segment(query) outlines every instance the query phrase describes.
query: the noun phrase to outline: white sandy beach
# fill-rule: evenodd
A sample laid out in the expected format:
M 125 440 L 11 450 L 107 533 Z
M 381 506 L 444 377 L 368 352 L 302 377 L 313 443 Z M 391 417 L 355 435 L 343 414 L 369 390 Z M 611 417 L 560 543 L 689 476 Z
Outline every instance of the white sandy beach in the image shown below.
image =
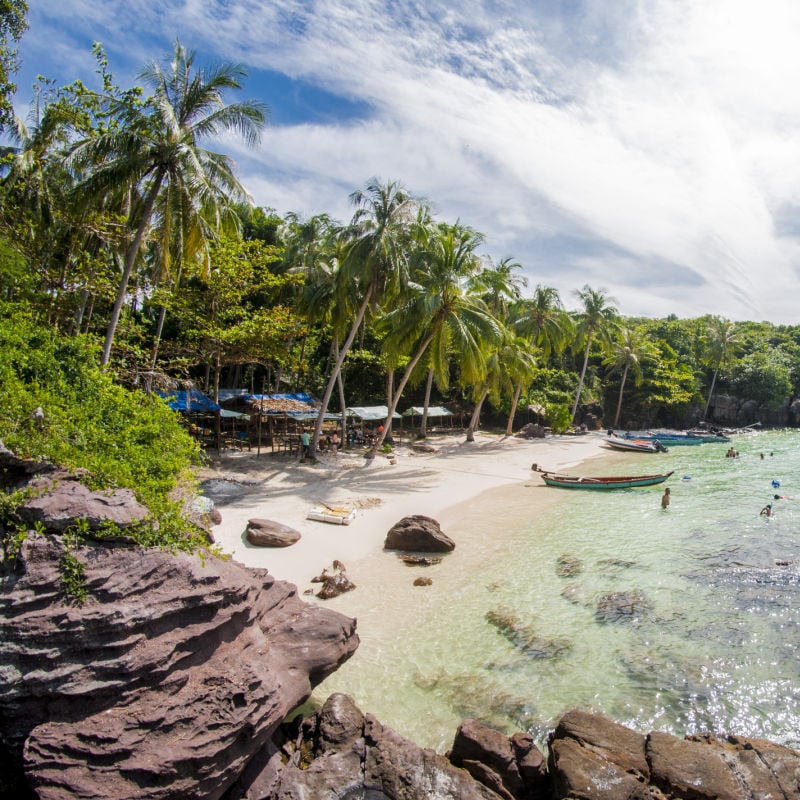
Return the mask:
M 532 440 L 481 433 L 469 444 L 462 435 L 440 435 L 426 441 L 436 452 L 419 452 L 406 443 L 396 446 L 394 464 L 383 454 L 368 463 L 361 453 L 322 454 L 317 464 L 300 464 L 296 455 L 226 451 L 203 469 L 200 476 L 207 494 L 217 503 L 223 522 L 212 530 L 220 549 L 248 566 L 266 567 L 273 576 L 296 584 L 301 592 L 311 585 L 309 580 L 338 559 L 348 566 L 382 550 L 387 530 L 402 517 L 412 514 L 427 514 L 445 524 L 451 512 L 489 489 L 539 480 L 530 469 L 535 462 L 545 469 L 565 471 L 588 459 L 610 452 L 601 445 L 606 434 L 592 433 L 582 436 L 555 436 Z M 251 546 L 243 536 L 250 518 L 266 518 L 295 528 L 303 538 L 287 548 L 260 548 Z M 307 513 L 319 503 L 354 506 L 358 512 L 350 525 L 336 525 L 307 519 Z

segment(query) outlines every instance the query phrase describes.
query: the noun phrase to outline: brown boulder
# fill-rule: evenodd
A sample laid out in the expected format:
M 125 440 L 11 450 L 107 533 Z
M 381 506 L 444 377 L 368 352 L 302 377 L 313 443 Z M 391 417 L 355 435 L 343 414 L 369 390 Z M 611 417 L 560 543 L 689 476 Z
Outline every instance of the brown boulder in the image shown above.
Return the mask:
M 406 551 L 427 552 L 451 552 L 455 547 L 455 543 L 445 534 L 441 530 L 439 523 L 432 518 L 422 515 L 412 515 L 403 518 L 392 527 L 387 534 L 384 545 L 385 549 Z
M 149 518 L 149 510 L 136 500 L 133 492 L 128 489 L 118 489 L 110 491 L 94 491 L 80 483 L 80 476 L 65 470 L 57 470 L 46 475 L 35 478 L 27 485 L 33 495 L 17 510 L 21 518 L 30 525 L 40 525 L 48 532 L 61 532 L 84 520 L 92 531 L 98 531 L 109 522 L 120 528 L 129 528 Z
M 301 538 L 301 534 L 295 529 L 280 523 L 265 519 L 255 518 L 249 520 L 246 530 L 246 537 L 249 543 L 255 546 L 266 547 L 286 547 L 295 543 Z
M 413 586 L 430 586 L 433 582 L 431 578 L 417 577 L 413 582 Z
M 358 644 L 354 620 L 299 600 L 295 586 L 274 580 L 265 570 L 249 569 L 233 561 L 143 548 L 80 547 L 72 552 L 84 563 L 88 599 L 80 606 L 67 601 L 61 590 L 60 565 L 64 550 L 59 538 L 29 534 L 20 551 L 16 573 L 3 577 L 0 612 L 4 621 L 0 652 L 0 733 L 14 763 L 24 767 L 26 780 L 42 800 L 73 797 L 121 800 L 139 796 L 155 800 L 178 797 L 219 798 L 270 738 L 288 712 L 308 698 L 312 688 L 352 655 Z
M 500 796 L 472 778 L 465 770 L 457 768 L 444 757 L 431 750 L 422 748 L 383 725 L 370 714 L 363 715 L 348 695 L 335 694 L 328 698 L 320 712 L 304 722 L 297 737 L 289 736 L 284 748 L 284 766 L 278 769 L 269 788 L 263 785 L 258 796 L 249 792 L 246 796 L 256 800 L 295 800 L 299 798 L 370 798 L 374 800 L 418 800 L 435 797 L 441 800 L 497 800 Z

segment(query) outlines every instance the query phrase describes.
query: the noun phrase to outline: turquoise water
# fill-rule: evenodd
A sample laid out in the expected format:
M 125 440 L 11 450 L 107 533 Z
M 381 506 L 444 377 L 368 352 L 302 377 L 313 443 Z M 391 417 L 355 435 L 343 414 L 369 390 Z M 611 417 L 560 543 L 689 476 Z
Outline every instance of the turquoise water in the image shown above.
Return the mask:
M 767 738 L 800 747 L 800 432 L 762 432 L 733 439 L 740 458 L 725 458 L 726 444 L 671 448 L 669 454 L 617 454 L 582 467 L 587 474 L 624 474 L 673 470 L 670 509 L 659 508 L 664 486 L 607 492 L 548 489 L 537 480 L 485 496 L 480 507 L 468 509 L 452 536 L 459 542 L 455 552 L 427 571 L 411 571 L 384 552 L 362 567 L 378 585 L 359 585 L 358 614 L 362 643 L 356 656 L 317 690 L 317 700 L 336 690 L 351 693 L 362 708 L 425 746 L 447 749 L 459 720 L 470 715 L 504 731 L 529 730 L 541 742 L 561 712 L 573 705 L 589 706 L 641 731 L 658 729 L 679 735 L 706 730 Z M 433 586 L 409 591 L 408 583 L 419 575 L 433 577 Z M 618 618 L 602 614 L 614 602 L 624 605 Z M 769 520 L 758 512 L 771 501 L 777 514 Z M 545 509 L 531 518 L 531 492 Z M 348 601 L 342 596 L 336 606 L 348 614 Z M 771 500 L 775 492 L 793 499 Z

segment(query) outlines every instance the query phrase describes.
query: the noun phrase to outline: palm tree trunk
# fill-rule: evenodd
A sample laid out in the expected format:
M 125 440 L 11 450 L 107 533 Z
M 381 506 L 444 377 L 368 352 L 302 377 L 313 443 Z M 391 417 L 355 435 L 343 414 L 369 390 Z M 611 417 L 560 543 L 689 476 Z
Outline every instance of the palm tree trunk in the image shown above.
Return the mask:
M 158 352 L 167 310 L 166 305 L 162 305 L 160 311 L 153 348 L 150 368 L 154 371 L 157 362 Z
M 718 367 L 714 372 L 712 383 L 710 388 L 706 406 L 704 412 L 703 418 L 706 419 L 707 418 L 714 389 L 718 373 Z
M 391 405 L 394 394 L 394 382 L 395 370 L 390 368 L 387 375 L 386 391 L 387 407 Z M 384 424 L 384 439 L 389 438 L 391 442 L 392 415 L 390 412 Z
M 433 368 L 430 368 L 428 373 L 426 385 L 426 391 L 424 401 L 422 420 L 421 421 L 420 434 L 423 438 L 427 436 L 427 425 L 430 396 L 431 395 L 434 372 Z
M 591 341 L 591 333 L 587 337 L 587 341 L 583 365 L 575 400 L 572 411 L 572 422 L 574 425 L 577 409 L 579 403 L 587 368 Z
M 314 459 L 322 429 L 325 414 L 339 373 L 346 355 L 349 350 L 362 323 L 374 289 L 370 286 L 365 294 L 358 312 L 342 348 L 339 352 L 328 382 L 321 402 L 320 409 L 313 436 L 310 443 L 310 455 Z
M 163 169 L 159 169 L 150 188 L 134 238 L 127 250 L 122 275 L 118 289 L 117 295 L 107 330 L 101 360 L 101 366 L 106 367 L 110 359 L 111 349 L 116 329 L 127 291 L 128 285 L 138 253 L 144 237 L 164 175 Z
M 482 405 L 488 395 L 489 390 L 487 386 L 483 391 L 481 396 L 475 407 L 468 427 L 466 433 L 466 442 L 474 442 L 474 431 L 478 428 L 482 406 Z
M 621 384 L 617 407 L 613 425 L 615 429 L 618 425 L 621 411 L 624 388 L 628 372 L 629 366 L 627 363 L 622 374 Z
M 387 421 L 391 420 L 396 409 L 403 391 L 414 369 L 433 339 L 434 333 L 431 331 L 421 344 L 417 352 L 408 364 L 395 393 L 387 414 Z M 368 454 L 368 458 L 373 458 L 378 449 L 382 446 L 388 431 L 388 424 L 384 424 L 384 429 L 371 449 Z
M 506 436 L 511 436 L 513 433 L 513 424 L 518 404 L 522 389 L 522 384 L 517 384 L 511 406 L 506 431 Z

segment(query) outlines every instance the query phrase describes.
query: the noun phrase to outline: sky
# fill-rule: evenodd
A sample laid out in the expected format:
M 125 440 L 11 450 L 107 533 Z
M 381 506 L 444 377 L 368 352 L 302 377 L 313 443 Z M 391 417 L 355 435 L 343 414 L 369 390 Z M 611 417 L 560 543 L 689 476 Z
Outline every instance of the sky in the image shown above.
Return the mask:
M 461 0 L 175 0 L 29 0 L 29 29 L 21 42 L 16 108 L 25 109 L 37 73 L 65 83 L 94 76 L 91 42 L 104 44 L 116 82 L 129 87 L 146 61 L 167 57 L 177 37 L 202 63 L 239 62 L 250 71 L 243 91 L 230 99 L 258 98 L 270 106 L 270 122 L 255 150 L 233 137 L 209 145 L 235 157 L 239 177 L 258 204 L 305 217 L 324 212 L 345 223 L 354 212 L 349 197 L 373 178 L 399 181 L 413 194 L 429 200 L 439 220 L 468 224 L 486 235 L 485 254 L 496 262 L 508 256 L 522 265 L 530 293 L 538 283 L 557 288 L 567 309 L 579 307 L 576 291 L 586 285 L 606 291 L 622 315 L 658 317 L 715 314 L 731 319 L 800 324 L 800 3 L 791 0 Z

